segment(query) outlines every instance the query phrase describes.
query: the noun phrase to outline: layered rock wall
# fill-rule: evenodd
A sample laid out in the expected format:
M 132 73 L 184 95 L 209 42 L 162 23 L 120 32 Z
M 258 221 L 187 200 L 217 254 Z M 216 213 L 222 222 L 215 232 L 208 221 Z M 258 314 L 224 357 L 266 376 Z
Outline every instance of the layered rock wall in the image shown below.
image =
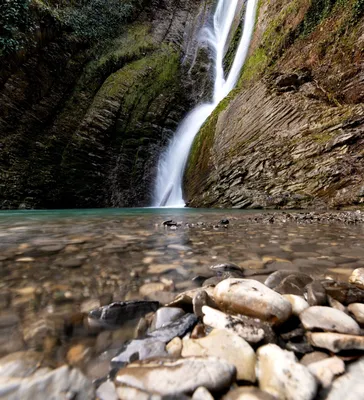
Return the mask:
M 205 51 L 198 48 L 195 33 L 205 22 L 209 15 L 210 1 L 178 0 L 144 2 L 120 33 L 102 41 L 80 38 L 66 26 L 56 5 L 45 9 L 42 2 L 33 0 L 32 10 L 39 22 L 35 45 L 26 47 L 13 56 L 2 56 L 0 73 L 0 208 L 57 208 L 80 207 L 139 206 L 150 205 L 151 190 L 158 155 L 181 119 L 194 102 L 208 93 L 209 61 Z
M 255 32 L 250 51 L 250 56 L 244 68 L 238 87 L 221 103 L 201 130 L 193 145 L 184 180 L 185 197 L 191 206 L 212 207 L 258 208 L 265 207 L 292 208 L 357 206 L 364 203 L 364 86 L 363 73 L 364 27 L 360 5 L 357 1 L 327 1 L 313 2 L 301 0 L 290 1 L 282 0 L 265 1 L 261 0 Z

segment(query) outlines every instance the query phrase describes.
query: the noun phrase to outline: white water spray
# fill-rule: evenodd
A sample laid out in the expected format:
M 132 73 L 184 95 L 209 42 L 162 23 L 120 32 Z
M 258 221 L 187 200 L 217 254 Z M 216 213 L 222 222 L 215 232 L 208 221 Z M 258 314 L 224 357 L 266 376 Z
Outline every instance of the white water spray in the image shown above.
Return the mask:
M 223 64 L 227 42 L 237 10 L 238 0 L 219 0 L 213 20 L 213 26 L 206 29 L 207 39 L 214 52 L 214 62 L 215 74 L 213 102 L 197 106 L 180 124 L 174 137 L 160 159 L 154 197 L 154 206 L 184 207 L 185 203 L 182 196 L 182 180 L 189 153 L 194 139 L 201 127 L 217 106 L 229 93 L 235 86 L 247 55 L 254 28 L 256 10 L 258 0 L 248 0 L 246 9 L 243 33 L 230 71 L 226 81 Z

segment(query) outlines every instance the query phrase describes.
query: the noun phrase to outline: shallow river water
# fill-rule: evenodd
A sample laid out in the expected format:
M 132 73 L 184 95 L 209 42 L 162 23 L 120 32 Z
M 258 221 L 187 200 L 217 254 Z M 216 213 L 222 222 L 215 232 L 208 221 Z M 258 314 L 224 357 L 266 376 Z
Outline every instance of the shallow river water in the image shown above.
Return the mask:
M 260 222 L 255 213 L 245 211 L 142 209 L 129 210 L 101 210 L 5 212 L 0 212 L 0 356 L 21 350 L 32 349 L 43 351 L 53 368 L 66 362 L 81 367 L 92 380 L 101 377 L 105 371 L 100 366 L 103 352 L 120 345 L 127 335 L 126 330 L 99 337 L 85 322 L 85 313 L 99 306 L 118 301 L 137 299 L 152 299 L 165 304 L 173 300 L 177 293 L 199 286 L 203 280 L 213 276 L 209 267 L 221 263 L 234 263 L 240 266 L 245 276 L 264 281 L 268 274 L 279 269 L 291 269 L 319 277 L 332 277 L 337 280 L 346 280 L 355 268 L 364 267 L 364 224 L 346 224 L 333 222 L 305 223 L 290 222 L 289 215 L 271 222 L 267 216 Z M 178 223 L 165 226 L 163 222 L 171 219 Z M 110 357 L 105 356 L 105 370 Z M 230 224 L 220 224 L 227 218 Z

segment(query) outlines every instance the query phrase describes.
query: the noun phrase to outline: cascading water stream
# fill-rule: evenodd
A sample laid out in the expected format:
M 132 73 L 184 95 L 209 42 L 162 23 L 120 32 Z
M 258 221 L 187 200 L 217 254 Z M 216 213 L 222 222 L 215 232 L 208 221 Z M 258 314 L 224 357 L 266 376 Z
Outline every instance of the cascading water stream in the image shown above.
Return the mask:
M 185 203 L 182 194 L 182 180 L 188 157 L 193 141 L 202 126 L 217 106 L 229 93 L 235 86 L 247 55 L 254 28 L 256 10 L 258 0 L 248 0 L 246 8 L 243 33 L 230 71 L 226 81 L 223 63 L 228 39 L 236 13 L 239 0 L 219 0 L 214 17 L 212 27 L 206 28 L 206 37 L 214 53 L 214 64 L 215 74 L 213 102 L 199 105 L 187 115 L 178 128 L 174 137 L 165 151 L 160 158 L 154 196 L 154 206 L 184 207 Z

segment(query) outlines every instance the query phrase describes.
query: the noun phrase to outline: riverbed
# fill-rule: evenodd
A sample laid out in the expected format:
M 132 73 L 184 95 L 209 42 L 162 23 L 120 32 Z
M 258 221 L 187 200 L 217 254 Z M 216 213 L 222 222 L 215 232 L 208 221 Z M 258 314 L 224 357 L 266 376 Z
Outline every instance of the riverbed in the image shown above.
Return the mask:
M 214 277 L 209 266 L 224 263 L 237 264 L 245 276 L 263 282 L 270 273 L 279 270 L 290 270 L 304 273 L 319 279 L 329 278 L 346 281 L 354 269 L 364 267 L 364 226 L 362 213 L 280 213 L 233 210 L 153 209 L 119 210 L 10 211 L 0 213 L 0 263 L 1 269 L 0 298 L 0 356 L 23 350 L 36 350 L 43 353 L 49 365 L 54 368 L 67 363 L 78 367 L 92 380 L 98 379 L 108 372 L 110 356 L 102 356 L 105 352 L 116 348 L 133 335 L 134 329 L 123 329 L 101 336 L 85 323 L 85 317 L 90 310 L 113 302 L 129 300 L 155 300 L 163 304 L 171 302 L 178 293 L 201 286 L 202 281 Z

